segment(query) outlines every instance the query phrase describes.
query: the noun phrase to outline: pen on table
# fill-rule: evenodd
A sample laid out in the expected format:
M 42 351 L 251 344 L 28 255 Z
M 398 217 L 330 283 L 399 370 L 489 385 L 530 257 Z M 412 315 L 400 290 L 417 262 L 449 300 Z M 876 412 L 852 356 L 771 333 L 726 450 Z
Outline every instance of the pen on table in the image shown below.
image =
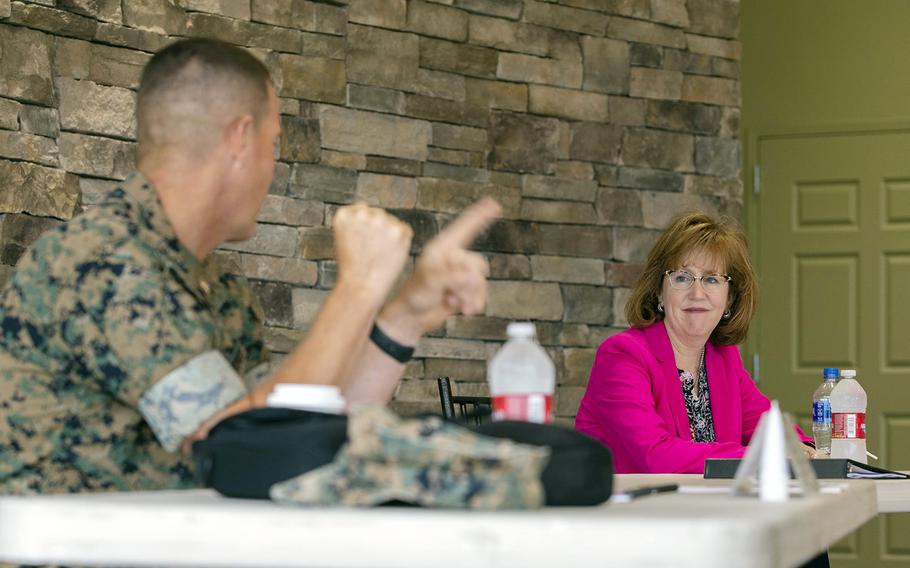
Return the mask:
M 629 502 L 635 499 L 646 496 L 661 493 L 678 491 L 679 487 L 678 484 L 668 484 L 664 485 L 651 486 L 634 489 L 612 495 L 611 501 L 618 502 Z

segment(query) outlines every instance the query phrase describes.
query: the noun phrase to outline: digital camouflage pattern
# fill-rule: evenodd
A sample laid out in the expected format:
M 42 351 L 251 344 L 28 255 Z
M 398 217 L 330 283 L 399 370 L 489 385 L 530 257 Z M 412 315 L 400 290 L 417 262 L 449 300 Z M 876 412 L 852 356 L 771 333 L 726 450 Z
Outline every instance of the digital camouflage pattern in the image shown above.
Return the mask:
M 272 486 L 270 496 L 275 501 L 308 505 L 373 506 L 396 500 L 424 506 L 481 509 L 525 509 L 542 507 L 546 499 L 540 475 L 550 459 L 550 448 L 519 444 L 509 440 L 481 436 L 461 426 L 433 417 L 418 419 L 402 419 L 383 407 L 372 406 L 353 413 L 348 422 L 348 442 L 340 451 L 332 463 Z
M 0 297 L 0 491 L 11 493 L 157 489 L 187 487 L 193 482 L 189 458 L 163 449 L 136 408 L 141 397 L 162 377 L 202 353 L 217 349 L 241 376 L 269 357 L 263 342 L 261 311 L 246 281 L 222 273 L 213 258 L 201 263 L 178 241 L 153 188 L 137 173 L 96 207 L 40 237 L 24 256 Z

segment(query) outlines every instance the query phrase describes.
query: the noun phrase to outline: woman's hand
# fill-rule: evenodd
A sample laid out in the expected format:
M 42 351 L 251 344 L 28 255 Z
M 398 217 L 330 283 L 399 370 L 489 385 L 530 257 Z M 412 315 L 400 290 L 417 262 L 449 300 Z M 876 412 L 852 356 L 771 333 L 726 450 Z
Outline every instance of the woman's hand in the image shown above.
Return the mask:
M 815 459 L 817 456 L 817 450 L 809 445 L 804 444 L 803 448 L 804 454 L 808 459 Z

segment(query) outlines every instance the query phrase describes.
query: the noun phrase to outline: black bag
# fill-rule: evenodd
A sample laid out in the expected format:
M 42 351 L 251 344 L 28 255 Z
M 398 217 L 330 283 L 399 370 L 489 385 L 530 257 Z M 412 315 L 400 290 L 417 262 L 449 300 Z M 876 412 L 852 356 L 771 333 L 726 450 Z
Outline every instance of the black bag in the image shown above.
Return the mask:
M 270 487 L 275 483 L 289 479 L 331 462 L 347 438 L 347 417 L 308 411 L 282 408 L 263 408 L 249 411 L 229 417 L 214 427 L 207 439 L 193 443 L 197 482 L 230 497 L 268 499 Z M 579 432 L 558 426 L 512 421 L 502 421 L 469 428 L 481 435 L 512 440 L 524 444 L 550 447 L 550 459 L 541 476 L 547 506 L 573 506 L 596 505 L 609 499 L 612 489 L 613 474 L 611 453 L 601 443 Z

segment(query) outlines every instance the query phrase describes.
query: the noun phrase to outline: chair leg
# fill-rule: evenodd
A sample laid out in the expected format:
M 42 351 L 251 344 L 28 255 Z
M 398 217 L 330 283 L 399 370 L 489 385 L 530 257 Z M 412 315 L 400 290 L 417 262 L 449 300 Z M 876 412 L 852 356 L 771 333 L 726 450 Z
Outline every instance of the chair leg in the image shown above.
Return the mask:
M 451 383 L 448 377 L 439 377 L 437 380 L 440 398 L 442 414 L 445 420 L 451 421 L 455 420 L 455 411 L 452 399 Z

